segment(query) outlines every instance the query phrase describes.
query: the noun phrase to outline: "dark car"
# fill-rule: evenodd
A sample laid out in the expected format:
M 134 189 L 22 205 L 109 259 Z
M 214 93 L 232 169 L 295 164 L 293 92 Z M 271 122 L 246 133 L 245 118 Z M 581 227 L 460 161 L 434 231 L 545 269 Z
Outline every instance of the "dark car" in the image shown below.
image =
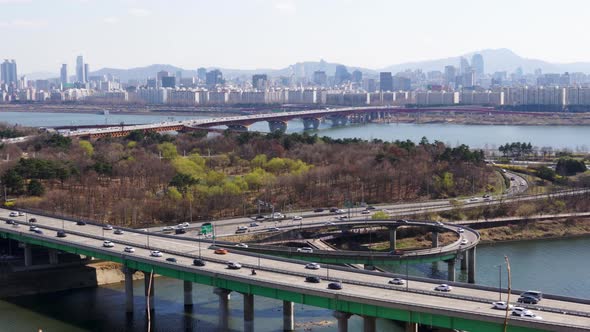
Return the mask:
M 193 261 L 193 265 L 196 266 L 197 266 L 201 267 L 206 265 L 206 262 L 204 260 L 200 259 L 194 259 Z
M 37 234 L 43 234 L 43 231 L 40 229 L 36 229 L 33 231 Z
M 539 301 L 539 299 L 533 296 L 522 296 L 518 298 L 517 302 L 521 303 L 532 304 L 537 304 Z
M 212 226 L 211 222 L 205 222 L 207 223 L 203 223 L 202 226 Z
M 63 238 L 67 236 L 66 232 L 62 230 L 58 231 L 57 232 L 57 237 Z
M 124 232 L 120 229 L 116 229 L 114 232 L 114 234 L 118 235 L 122 235 L 123 233 Z
M 342 288 L 342 284 L 339 282 L 333 282 L 328 284 L 328 288 L 334 290 L 341 290 Z
M 339 211 L 339 208 L 335 207 L 331 207 L 329 210 L 330 211 L 328 212 L 335 213 Z
M 317 208 L 312 212 L 319 213 L 324 211 L 324 209 L 322 208 Z
M 182 228 L 176 228 L 175 230 L 175 234 L 185 234 L 186 232 L 186 230 Z
M 542 292 L 534 290 L 528 290 L 520 294 L 521 297 L 525 296 L 534 297 L 538 299 L 539 301 L 542 300 L 543 296 Z
M 174 263 L 178 262 L 177 261 L 177 259 L 173 257 L 170 257 L 166 258 L 166 261 Z
M 12 225 L 16 223 L 12 220 L 6 220 L 6 222 L 5 220 L 6 224 L 11 224 Z
M 396 249 L 394 250 L 389 252 L 390 255 L 404 255 L 404 251 L 400 249 Z
M 319 277 L 315 276 L 308 276 L 305 278 L 305 282 L 314 283 L 320 283 L 320 281 L 321 281 Z
M 77 225 L 81 226 L 86 225 L 86 222 L 82 221 L 77 221 L 76 224 Z
M 377 209 L 373 206 L 368 206 L 367 205 L 366 210 L 374 210 Z
M 37 220 L 36 218 L 30 218 L 29 221 L 30 223 L 34 223 L 38 221 Z
M 261 215 L 256 215 L 254 219 L 257 221 L 264 221 L 266 219 L 265 216 Z

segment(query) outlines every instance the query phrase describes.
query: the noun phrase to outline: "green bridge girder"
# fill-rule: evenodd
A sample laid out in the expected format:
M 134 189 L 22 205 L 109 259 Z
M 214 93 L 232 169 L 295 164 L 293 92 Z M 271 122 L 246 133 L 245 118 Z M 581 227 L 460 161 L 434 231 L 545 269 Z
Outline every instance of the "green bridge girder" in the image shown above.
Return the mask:
M 203 274 L 195 273 L 199 270 L 186 271 L 139 261 L 118 255 L 112 255 L 97 251 L 66 245 L 31 237 L 0 231 L 0 238 L 9 239 L 75 254 L 84 255 L 119 263 L 132 269 L 148 272 L 152 272 L 163 276 L 243 293 L 292 302 L 359 315 L 373 316 L 379 318 L 422 324 L 428 326 L 432 326 L 476 332 L 504 332 L 503 324 L 466 318 L 449 316 L 409 310 L 385 307 L 373 304 L 361 303 L 347 300 L 345 296 L 332 298 L 313 294 L 303 294 L 293 291 L 278 289 L 254 283 L 248 283 L 224 278 L 224 276 L 203 271 Z M 507 332 L 523 332 L 550 331 L 524 327 L 508 325 Z

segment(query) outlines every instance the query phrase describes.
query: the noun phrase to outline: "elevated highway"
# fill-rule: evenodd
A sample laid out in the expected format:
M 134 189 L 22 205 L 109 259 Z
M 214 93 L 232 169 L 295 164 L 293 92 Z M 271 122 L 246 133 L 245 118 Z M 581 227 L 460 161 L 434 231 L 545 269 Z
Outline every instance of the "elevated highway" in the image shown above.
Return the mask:
M 126 276 L 127 310 L 133 311 L 133 289 L 130 285 L 132 272 L 137 270 L 145 273 L 147 282 L 154 273 L 184 281 L 184 294 L 190 294 L 194 283 L 215 287 L 215 292 L 219 297 L 219 323 L 222 328 L 227 328 L 229 294 L 235 291 L 244 295 L 244 330 L 254 332 L 253 296 L 262 296 L 283 301 L 284 330 L 293 330 L 293 302 L 334 310 L 338 321 L 339 331 L 346 331 L 347 321 L 351 314 L 363 316 L 365 331 L 375 331 L 375 319 L 389 319 L 406 322 L 411 330 L 415 331 L 418 324 L 477 332 L 502 332 L 505 312 L 492 309 L 490 303 L 498 298 L 497 289 L 454 283 L 454 290 L 445 294 L 433 291 L 436 280 L 411 280 L 404 286 L 389 285 L 388 281 L 393 275 L 323 265 L 319 270 L 306 270 L 302 261 L 252 254 L 230 249 L 229 254 L 222 256 L 214 254 L 205 243 L 190 239 L 139 231 L 127 230 L 121 236 L 103 229 L 101 225 L 87 224 L 79 227 L 72 221 L 35 215 L 28 215 L 37 219 L 36 225 L 43 230 L 43 235 L 28 231 L 28 226 L 23 218 L 0 218 L 15 221 L 20 227 L 3 222 L 0 225 L 0 237 L 24 243 L 25 249 L 33 245 L 71 253 L 84 255 L 124 264 Z M 515 332 L 546 331 L 590 331 L 590 301 L 546 295 L 539 306 L 531 306 L 538 314 L 542 314 L 543 321 L 509 316 L 508 331 Z M 149 302 L 154 310 L 152 297 L 155 292 L 155 283 L 145 283 Z M 227 269 L 227 261 L 241 262 L 246 269 L 234 270 Z M 343 287 L 340 291 L 326 288 L 327 281 L 340 281 Z M 303 278 L 310 275 L 319 276 L 322 280 L 319 284 L 306 283 Z M 199 257 L 207 261 L 206 266 L 200 267 L 192 265 L 194 259 Z M 164 257 L 150 257 L 150 250 L 160 250 Z M 56 230 L 64 230 L 68 235 L 64 238 L 56 237 Z M 110 248 L 103 247 L 103 240 L 111 240 L 115 246 Z M 135 252 L 129 253 L 122 251 L 125 246 L 135 247 Z M 258 271 L 257 276 L 249 274 L 252 267 Z M 175 258 L 177 262 L 168 262 L 165 258 Z

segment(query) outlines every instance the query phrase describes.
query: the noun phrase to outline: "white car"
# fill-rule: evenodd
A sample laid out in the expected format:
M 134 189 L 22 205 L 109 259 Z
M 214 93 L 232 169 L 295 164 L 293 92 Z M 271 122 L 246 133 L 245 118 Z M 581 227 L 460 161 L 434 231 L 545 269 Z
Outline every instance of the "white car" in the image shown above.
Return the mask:
M 535 314 L 531 312 L 528 312 L 520 315 L 521 318 L 534 319 L 540 320 L 544 319 L 542 317 Z
M 309 263 L 305 265 L 305 268 L 308 269 L 316 270 L 320 269 L 320 264 L 316 263 Z
M 313 249 L 310 247 L 302 247 L 304 248 L 299 248 L 298 247 L 297 252 L 306 253 L 313 253 Z
M 110 241 L 106 240 L 103 243 L 103 247 L 110 248 L 114 247 L 114 243 Z
M 233 269 L 238 270 L 236 269 L 241 269 L 242 265 L 240 263 L 234 262 L 229 262 L 228 261 L 227 266 L 229 269 Z
M 9 217 L 16 217 L 20 216 L 18 214 L 18 212 L 13 212 L 15 211 L 9 213 Z
M 25 216 L 25 213 L 23 212 L 18 212 L 18 216 Z
M 153 257 L 161 257 L 163 256 L 161 252 L 156 250 L 152 251 L 151 251 L 150 255 Z
M 458 231 L 460 233 L 464 233 L 464 229 L 463 228 L 459 228 Z
M 330 226 L 331 225 L 336 225 L 332 222 L 325 222 L 324 225 Z
M 468 202 L 477 202 L 479 199 L 475 197 L 473 197 L 469 199 Z
M 238 226 L 237 230 L 241 231 L 245 231 L 249 229 L 248 228 L 247 226 Z
M 175 230 L 174 229 L 174 227 L 168 226 L 166 228 L 165 226 L 162 230 L 163 232 L 167 232 Z
M 368 210 L 365 210 L 361 211 L 361 214 L 366 215 L 366 214 L 370 214 L 370 211 Z
M 243 248 L 248 248 L 248 245 L 244 243 L 239 243 L 234 246 L 238 247 Z
M 462 241 L 461 239 L 460 245 L 467 245 L 468 244 L 468 240 L 467 239 L 463 239 Z
M 519 316 L 525 313 L 530 313 L 530 310 L 526 309 L 527 308 L 519 307 L 517 306 L 512 308 L 513 315 L 518 316 Z
M 107 224 L 108 225 L 103 226 L 103 230 L 113 230 L 113 227 L 112 226 Z
M 136 250 L 132 247 L 128 246 L 127 245 L 124 249 L 125 252 L 130 253 L 134 253 L 135 251 Z
M 492 303 L 494 309 L 505 310 L 507 309 L 507 306 L 509 310 L 511 310 L 515 307 L 512 305 L 507 305 L 508 304 L 504 301 L 497 301 Z
M 437 286 L 433 289 L 436 291 L 446 292 L 450 292 L 452 289 L 452 287 L 447 284 L 441 284 Z
M 389 284 L 398 285 L 403 285 L 405 284 L 405 280 L 401 278 L 394 278 L 389 281 Z
M 187 222 L 185 222 L 179 225 L 184 228 L 187 228 L 191 225 Z
M 303 218 L 300 216 L 294 216 L 292 219 L 292 220 L 297 221 L 301 221 Z

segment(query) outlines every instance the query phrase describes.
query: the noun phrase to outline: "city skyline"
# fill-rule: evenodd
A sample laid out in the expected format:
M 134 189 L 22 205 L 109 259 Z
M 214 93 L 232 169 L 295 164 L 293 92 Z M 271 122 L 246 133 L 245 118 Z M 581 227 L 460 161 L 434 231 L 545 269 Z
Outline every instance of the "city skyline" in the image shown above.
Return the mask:
M 548 2 L 521 1 L 510 4 L 510 11 L 506 11 L 502 1 L 491 4 L 474 4 L 464 0 L 449 1 L 443 4 L 420 1 L 413 3 L 401 3 L 374 1 L 364 2 L 261 0 L 248 2 L 226 1 L 219 3 L 196 3 L 181 1 L 166 4 L 156 1 L 86 1 L 63 0 L 49 3 L 36 0 L 1 0 L 3 10 L 0 14 L 0 29 L 6 32 L 6 45 L 16 45 L 3 50 L 2 58 L 18 59 L 24 73 L 44 71 L 56 72 L 63 62 L 74 68 L 71 60 L 81 53 L 96 67 L 130 68 L 157 63 L 171 63 L 184 68 L 213 67 L 248 69 L 284 67 L 299 61 L 323 59 L 352 66 L 380 69 L 393 64 L 452 56 L 486 48 L 509 48 L 526 57 L 561 63 L 590 60 L 590 46 L 573 42 L 576 35 L 567 32 L 583 28 L 583 12 L 589 5 L 581 1 L 566 1 L 570 6 L 556 6 Z M 44 49 L 43 61 L 39 61 L 36 49 Z M 518 22 L 519 30 L 508 24 L 497 24 L 501 22 Z M 559 47 L 555 47 L 549 40 L 559 40 Z M 525 15 L 534 9 L 536 15 Z

